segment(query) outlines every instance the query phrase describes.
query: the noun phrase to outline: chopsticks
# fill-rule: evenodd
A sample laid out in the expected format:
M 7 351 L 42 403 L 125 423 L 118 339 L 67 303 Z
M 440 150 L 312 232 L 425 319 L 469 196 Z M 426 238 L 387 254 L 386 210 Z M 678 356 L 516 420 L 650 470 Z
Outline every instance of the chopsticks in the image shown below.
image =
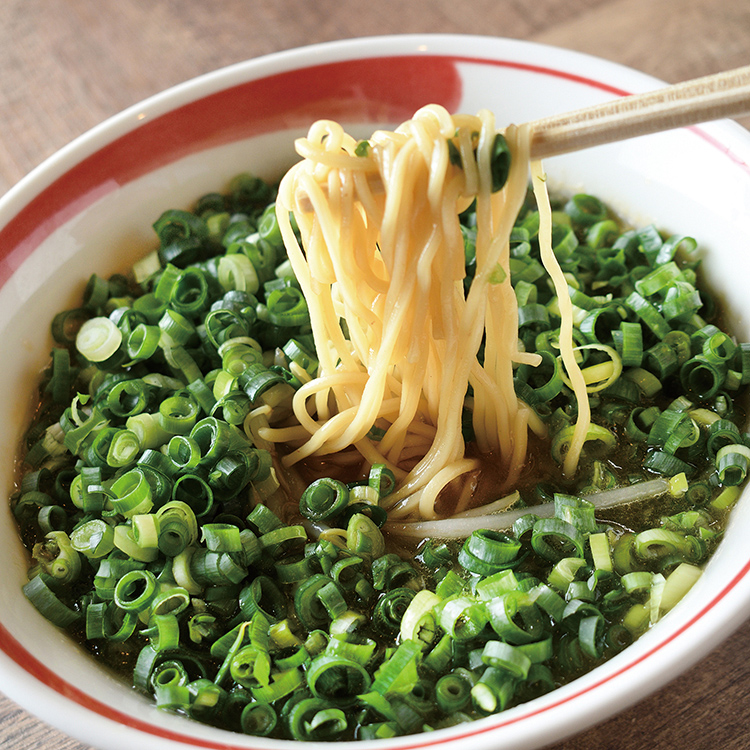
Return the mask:
M 569 113 L 548 117 L 532 122 L 531 157 L 535 159 L 548 157 L 640 136 L 728 117 L 734 117 L 750 113 L 750 65 L 740 68 L 691 80 L 642 94 L 632 95 Z

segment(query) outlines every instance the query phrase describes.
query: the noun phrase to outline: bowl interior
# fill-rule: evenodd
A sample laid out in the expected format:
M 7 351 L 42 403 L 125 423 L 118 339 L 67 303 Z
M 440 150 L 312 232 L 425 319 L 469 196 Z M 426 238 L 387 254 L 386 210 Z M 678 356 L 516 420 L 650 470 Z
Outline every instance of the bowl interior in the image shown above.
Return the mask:
M 89 274 L 122 271 L 155 245 L 151 224 L 165 208 L 188 207 L 199 194 L 221 189 L 241 170 L 276 179 L 295 161 L 293 142 L 315 118 L 339 119 L 362 138 L 378 127 L 395 125 L 425 103 L 438 102 L 453 111 L 493 110 L 498 123 L 522 122 L 655 87 L 657 81 L 621 67 L 565 51 L 505 40 L 453 37 L 400 37 L 329 45 L 278 55 L 220 71 L 136 106 L 80 139 L 41 167 L 0 202 L 0 348 L 7 354 L 0 373 L 0 389 L 13 397 L 0 400 L 1 445 L 7 458 L 16 454 L 23 428 L 34 406 L 34 385 L 52 347 L 48 331 L 52 316 L 78 299 Z M 630 221 L 696 237 L 706 260 L 704 273 L 725 299 L 738 339 L 750 340 L 745 283 L 750 267 L 742 218 L 750 200 L 750 137 L 737 126 L 717 124 L 642 138 L 546 161 L 552 190 L 595 193 Z M 10 512 L 4 506 L 0 534 L 0 562 L 5 572 L 2 592 L 7 604 L 0 615 L 0 655 L 4 690 L 18 702 L 69 733 L 102 748 L 198 746 L 222 748 L 279 746 L 278 742 L 232 735 L 161 713 L 113 677 L 36 613 L 20 592 L 26 577 L 26 562 Z M 440 742 L 471 738 L 487 747 L 507 741 L 528 749 L 559 738 L 643 697 L 707 651 L 705 633 L 726 635 L 744 619 L 750 600 L 750 554 L 741 537 L 750 509 L 744 497 L 737 507 L 724 542 L 688 598 L 636 644 L 603 667 L 555 694 L 464 727 L 439 732 Z M 0 486 L 11 492 L 16 469 L 9 458 L 0 464 Z M 428 746 L 438 735 L 393 740 L 391 746 Z

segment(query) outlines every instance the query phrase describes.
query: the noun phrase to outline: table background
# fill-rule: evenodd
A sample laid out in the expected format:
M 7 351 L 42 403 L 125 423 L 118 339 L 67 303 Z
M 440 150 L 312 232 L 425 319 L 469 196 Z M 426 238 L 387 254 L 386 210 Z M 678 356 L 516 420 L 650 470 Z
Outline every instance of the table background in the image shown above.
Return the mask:
M 366 4 L 344 0 L 5 0 L 0 0 L 0 194 L 4 193 L 26 173 L 66 143 L 108 117 L 154 93 L 195 76 L 247 58 L 307 44 L 366 35 L 427 32 L 481 34 L 518 38 L 568 47 L 632 66 L 672 83 L 750 63 L 750 0 L 378 0 Z M 556 746 L 550 750 L 614 750 L 647 747 L 651 750 L 743 749 L 749 747 L 750 699 L 750 626 L 746 625 L 682 677 L 622 714 Z M 45 725 L 0 695 L 0 746 L 6 750 L 89 750 Z M 739 121 L 750 128 L 750 117 Z

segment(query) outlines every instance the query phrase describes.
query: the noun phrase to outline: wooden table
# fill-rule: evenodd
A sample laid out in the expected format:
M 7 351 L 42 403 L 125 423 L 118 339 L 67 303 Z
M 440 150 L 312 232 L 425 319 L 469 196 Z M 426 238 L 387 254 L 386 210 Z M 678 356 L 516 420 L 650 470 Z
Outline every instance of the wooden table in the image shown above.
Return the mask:
M 750 3 L 745 0 L 546 0 L 379 0 L 366 4 L 332 0 L 116 0 L 0 0 L 0 194 L 8 189 L 33 167 L 76 136 L 133 103 L 174 84 L 237 61 L 306 44 L 356 36 L 424 32 L 477 33 L 526 39 L 572 48 L 627 64 L 671 82 L 748 64 L 750 55 Z M 617 717 L 555 746 L 553 750 L 614 750 L 647 746 L 652 750 L 747 749 L 750 714 L 750 622 L 699 664 L 672 684 Z M 48 727 L 0 695 L 0 746 L 6 750 L 84 750 L 84 746 Z

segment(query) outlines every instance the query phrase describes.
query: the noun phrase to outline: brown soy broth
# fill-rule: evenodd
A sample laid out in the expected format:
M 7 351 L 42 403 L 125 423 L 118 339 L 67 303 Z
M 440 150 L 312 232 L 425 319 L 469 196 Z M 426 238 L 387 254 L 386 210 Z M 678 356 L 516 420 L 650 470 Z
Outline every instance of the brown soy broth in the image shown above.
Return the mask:
M 644 479 L 654 478 L 642 468 L 647 448 L 627 442 L 618 425 L 607 425 L 618 434 L 617 448 L 605 453 L 598 444 L 588 444 L 575 478 L 566 480 L 557 464 L 551 460 L 549 442 L 531 435 L 525 465 L 515 488 L 532 514 L 534 505 L 550 499 L 541 496 L 540 487 L 553 488 L 558 492 L 575 493 L 577 485 L 591 474 L 595 460 L 602 462 L 624 483 L 638 474 Z M 681 499 L 665 495 L 652 502 L 641 502 L 624 507 L 607 509 L 598 515 L 598 521 L 613 525 L 617 534 L 658 526 L 661 518 L 688 509 Z M 87 641 L 83 628 L 70 634 L 80 645 L 108 667 L 126 684 L 131 680 L 138 653 L 147 642 L 145 636 L 137 636 L 122 644 L 105 641 Z M 479 507 L 497 499 L 504 480 L 500 463 L 493 454 L 478 454 L 471 443 L 466 449 L 480 464 L 478 475 L 470 480 L 476 483 L 470 503 L 470 507 Z M 299 473 L 305 483 L 317 477 L 334 475 L 342 481 L 356 481 L 363 478 L 362 467 L 354 461 L 344 463 L 323 459 L 307 462 Z M 386 535 L 387 551 L 415 561 L 422 575 L 411 583 L 418 587 L 435 585 L 432 572 L 419 563 L 418 545 Z M 300 521 L 297 499 L 288 495 L 290 484 L 286 493 L 277 497 L 272 509 L 289 524 Z M 592 665 L 586 662 L 583 666 L 554 669 L 555 683 L 559 686 L 566 684 L 588 671 Z M 460 483 L 454 483 L 440 499 L 440 508 L 444 515 L 451 515 L 453 505 L 463 489 Z M 366 625 L 360 635 L 377 639 L 383 649 L 385 644 L 381 635 Z M 207 648 L 198 646 L 195 650 L 210 661 Z M 601 662 L 616 652 L 610 649 L 602 655 Z M 468 709 L 467 716 L 479 719 L 480 714 Z M 451 542 L 455 553 L 461 542 Z M 565 653 L 564 638 L 559 652 Z M 295 624 L 296 617 L 291 612 L 290 619 Z M 283 471 L 277 461 L 277 470 Z
M 551 457 L 549 441 L 530 434 L 525 462 L 519 478 L 512 488 L 507 486 L 504 466 L 495 454 L 480 454 L 472 442 L 467 445 L 466 453 L 478 461 L 478 470 L 451 483 L 439 496 L 437 508 L 440 517 L 449 517 L 455 512 L 484 506 L 515 490 L 520 494 L 520 501 L 532 514 L 535 505 L 551 501 L 554 492 L 584 495 L 596 489 L 594 475 L 601 466 L 611 473 L 618 486 L 655 477 L 642 465 L 649 449 L 646 445 L 631 443 L 625 435 L 622 425 L 616 422 L 601 425 L 613 431 L 616 437 L 616 446 L 609 452 L 599 442 L 587 443 L 576 476 L 571 478 L 564 477 L 560 467 Z M 309 458 L 290 470 L 285 470 L 276 456 L 275 466 L 283 489 L 271 498 L 268 505 L 286 524 L 300 523 L 299 501 L 300 489 L 319 477 L 332 477 L 348 484 L 367 479 L 368 468 L 356 452 L 348 451 L 335 457 Z M 657 499 L 600 511 L 598 520 L 613 527 L 617 535 L 658 526 L 663 517 L 688 509 L 684 499 L 664 495 Z M 71 632 L 72 637 L 85 649 L 110 668 L 125 682 L 131 681 L 138 654 L 149 639 L 140 632 L 147 626 L 139 624 L 135 635 L 124 643 L 101 640 L 87 640 L 84 627 L 78 627 Z M 421 565 L 418 544 L 386 535 L 387 551 L 396 553 L 406 560 L 417 562 L 421 575 L 408 584 L 415 587 L 436 585 L 434 572 Z M 20 534 L 29 552 L 44 536 L 34 523 L 22 523 Z M 93 571 L 89 571 L 71 590 L 71 601 L 92 589 Z M 392 641 L 375 632 L 371 621 L 362 627 L 360 635 L 378 639 L 380 654 Z M 569 681 L 593 666 L 587 663 L 586 668 L 555 670 L 558 685 Z M 191 649 L 214 666 L 218 666 L 209 654 L 209 643 L 190 644 Z M 663 409 L 676 394 L 666 390 L 654 402 Z M 725 316 L 719 315 L 712 320 L 725 330 L 730 330 Z M 40 421 L 45 411 L 43 399 L 39 404 L 34 421 Z M 299 624 L 291 606 L 288 616 L 295 629 Z M 252 507 L 249 495 L 241 507 L 248 513 Z M 715 526 L 720 529 L 725 515 L 716 514 Z M 531 566 L 525 572 L 531 575 L 544 572 Z M 742 423 L 745 423 L 746 399 L 742 399 Z M 252 569 L 245 584 L 263 568 Z M 304 552 L 295 548 L 290 555 L 297 558 Z M 704 479 L 707 470 L 698 473 L 695 479 Z M 462 542 L 451 542 L 455 553 Z M 21 459 L 17 463 L 20 485 Z M 18 453 L 24 455 L 25 445 Z

